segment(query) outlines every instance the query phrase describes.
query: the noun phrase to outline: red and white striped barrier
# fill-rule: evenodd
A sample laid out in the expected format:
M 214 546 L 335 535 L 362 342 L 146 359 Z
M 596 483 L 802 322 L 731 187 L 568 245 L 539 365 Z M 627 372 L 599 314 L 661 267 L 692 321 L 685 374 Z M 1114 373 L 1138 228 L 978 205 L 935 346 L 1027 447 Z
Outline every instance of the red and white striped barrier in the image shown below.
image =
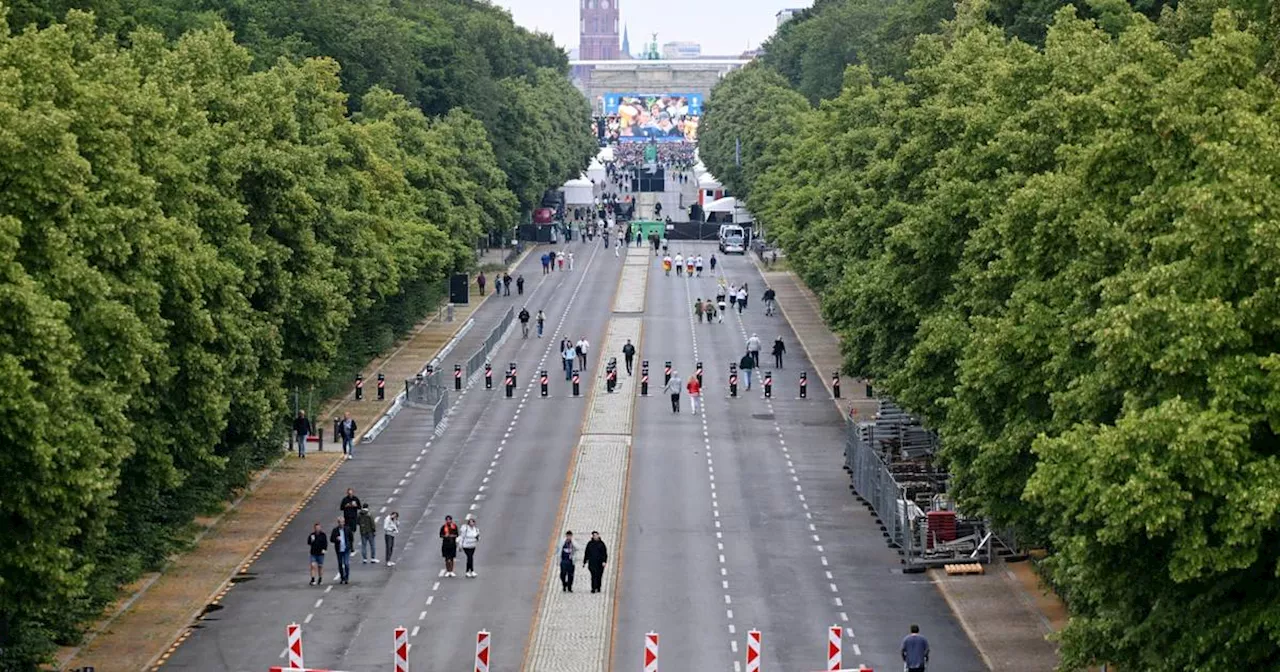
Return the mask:
M 490 654 L 490 632 L 482 630 L 477 633 L 476 644 L 476 650 L 474 668 L 473 672 L 489 672 Z
M 839 671 L 843 669 L 842 664 L 842 636 L 843 630 L 841 626 L 837 625 L 832 625 L 829 629 L 827 652 L 828 656 L 827 671 Z
M 292 623 L 287 626 L 287 645 L 289 668 L 306 668 L 303 655 L 300 624 Z
M 760 658 L 761 650 L 761 633 L 757 630 L 752 630 L 747 633 L 746 664 L 746 672 L 760 672 L 761 666 Z
M 659 636 L 656 632 L 650 632 L 645 635 L 644 656 L 644 672 L 658 672 Z
M 408 653 L 408 639 L 407 630 L 403 627 L 397 627 L 394 631 L 393 647 L 394 649 L 394 672 L 409 672 Z

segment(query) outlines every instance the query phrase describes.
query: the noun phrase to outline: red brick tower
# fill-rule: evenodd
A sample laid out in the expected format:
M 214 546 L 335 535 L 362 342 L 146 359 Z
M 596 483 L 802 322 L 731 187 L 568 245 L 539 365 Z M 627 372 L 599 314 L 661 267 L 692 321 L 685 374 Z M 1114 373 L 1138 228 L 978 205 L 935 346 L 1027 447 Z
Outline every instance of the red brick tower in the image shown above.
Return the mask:
M 579 58 L 583 60 L 615 60 L 619 58 L 619 0 L 580 0 L 580 33 Z

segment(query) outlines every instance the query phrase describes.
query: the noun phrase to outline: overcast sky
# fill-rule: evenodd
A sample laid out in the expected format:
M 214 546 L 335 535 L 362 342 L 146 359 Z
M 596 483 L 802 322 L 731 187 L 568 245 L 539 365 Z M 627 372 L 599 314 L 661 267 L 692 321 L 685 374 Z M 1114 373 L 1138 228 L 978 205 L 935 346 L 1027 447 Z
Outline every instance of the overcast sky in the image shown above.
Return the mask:
M 809 7 L 813 0 L 620 0 L 621 23 L 629 27 L 632 53 L 638 53 L 657 31 L 659 44 L 671 41 L 691 41 L 701 43 L 703 54 L 736 55 L 750 48 L 757 48 L 776 28 L 776 13 L 783 8 Z M 509 9 L 517 23 L 527 28 L 551 33 L 562 48 L 571 49 L 578 47 L 578 14 L 579 0 L 491 0 L 495 4 Z

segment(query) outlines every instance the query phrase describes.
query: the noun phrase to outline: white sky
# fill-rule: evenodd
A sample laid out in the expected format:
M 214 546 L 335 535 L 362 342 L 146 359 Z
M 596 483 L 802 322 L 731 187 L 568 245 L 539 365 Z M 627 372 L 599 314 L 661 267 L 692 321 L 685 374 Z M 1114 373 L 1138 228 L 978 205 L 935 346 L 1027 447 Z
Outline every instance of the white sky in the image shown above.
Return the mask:
M 620 0 L 620 23 L 629 27 L 631 52 L 638 53 L 651 38 L 652 33 L 657 32 L 659 45 L 672 41 L 689 41 L 701 43 L 703 54 L 722 55 L 736 55 L 750 48 L 756 48 L 775 31 L 777 12 L 782 9 L 808 7 L 813 0 Z M 494 4 L 509 9 L 517 23 L 527 28 L 553 34 L 558 44 L 567 50 L 578 47 L 578 16 L 579 0 L 491 0 Z

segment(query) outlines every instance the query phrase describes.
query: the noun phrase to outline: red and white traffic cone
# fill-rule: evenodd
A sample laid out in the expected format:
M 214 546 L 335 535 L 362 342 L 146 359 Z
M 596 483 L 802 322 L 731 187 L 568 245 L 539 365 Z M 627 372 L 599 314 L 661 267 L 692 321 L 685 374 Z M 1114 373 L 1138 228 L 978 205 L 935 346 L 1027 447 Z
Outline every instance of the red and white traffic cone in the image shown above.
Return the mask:
M 644 665 L 644 672 L 658 672 L 659 634 L 652 632 L 645 634 Z
M 477 633 L 476 644 L 476 650 L 474 668 L 473 672 L 489 672 L 490 652 L 490 632 L 482 630 Z
M 834 625 L 829 627 L 828 647 L 827 645 L 828 661 L 827 670 L 832 671 L 837 671 L 842 669 L 842 627 L 838 625 Z
M 407 630 L 403 627 L 397 627 L 394 631 L 394 672 L 409 672 L 408 653 L 409 648 Z
M 746 668 L 746 672 L 760 672 L 761 668 L 761 663 L 760 659 L 761 651 L 761 633 L 757 630 L 752 630 L 747 633 Z

